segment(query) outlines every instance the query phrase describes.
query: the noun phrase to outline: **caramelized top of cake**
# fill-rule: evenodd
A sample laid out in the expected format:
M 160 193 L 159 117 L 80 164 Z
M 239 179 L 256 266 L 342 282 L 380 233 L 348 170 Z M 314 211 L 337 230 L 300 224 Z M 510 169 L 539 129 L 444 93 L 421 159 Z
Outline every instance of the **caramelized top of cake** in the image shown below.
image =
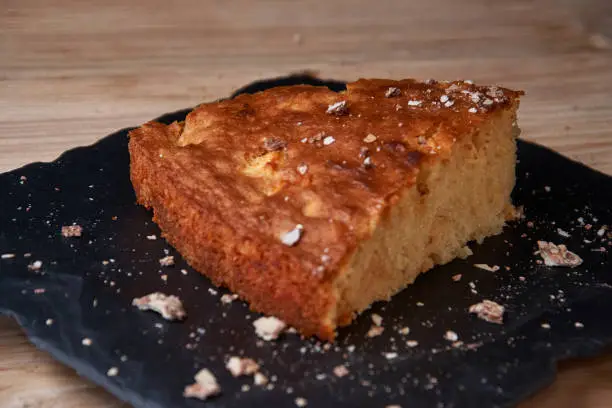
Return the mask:
M 448 158 L 453 142 L 472 133 L 497 110 L 515 105 L 521 93 L 502 88 L 477 86 L 467 81 L 448 82 L 401 80 L 362 79 L 347 85 L 347 91 L 338 94 L 324 87 L 302 86 L 280 87 L 253 94 L 243 94 L 231 100 L 202 104 L 189 113 L 185 122 L 168 125 L 149 123 L 130 133 L 150 153 L 152 165 L 163 168 L 201 208 L 203 212 L 228 221 L 238 237 L 255 242 L 289 247 L 317 277 L 326 277 L 326 270 L 333 270 L 359 241 L 369 236 L 381 215 L 402 189 L 415 183 L 422 161 Z

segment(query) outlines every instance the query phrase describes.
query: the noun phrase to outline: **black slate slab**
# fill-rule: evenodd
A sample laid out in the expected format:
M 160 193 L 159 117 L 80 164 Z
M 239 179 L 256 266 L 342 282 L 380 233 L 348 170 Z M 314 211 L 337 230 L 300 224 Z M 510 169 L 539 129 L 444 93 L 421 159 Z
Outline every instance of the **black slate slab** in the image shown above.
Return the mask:
M 275 343 L 263 343 L 255 336 L 251 323 L 256 317 L 240 300 L 224 306 L 219 299 L 225 290 L 212 287 L 209 281 L 191 269 L 163 239 L 149 212 L 136 204 L 128 174 L 127 129 L 108 136 L 92 146 L 71 150 L 52 163 L 34 163 L 0 176 L 0 254 L 15 254 L 13 258 L 0 259 L 0 312 L 14 316 L 34 344 L 136 407 L 222 407 L 295 406 L 294 398 L 303 396 L 311 407 L 384 407 L 390 403 L 408 407 L 510 407 L 553 380 L 556 361 L 570 357 L 594 355 L 612 342 L 612 275 L 608 234 L 596 234 L 605 225 L 612 225 L 612 179 L 537 145 L 520 141 L 515 202 L 525 207 L 526 219 L 509 225 L 501 235 L 471 246 L 475 255 L 432 270 L 387 303 L 378 303 L 348 328 L 342 329 L 337 343 L 329 346 L 288 333 Z M 168 323 L 155 314 L 137 311 L 130 305 L 132 298 L 154 291 L 162 291 L 182 298 L 190 315 L 184 323 Z M 583 266 L 573 269 L 545 267 L 536 263 L 536 242 L 538 238 L 564 244 L 584 258 Z M 223 389 L 223 395 L 206 402 L 183 399 L 182 389 L 203 366 L 213 370 Z M 243 355 L 259 360 L 267 377 L 275 379 L 269 389 L 252 385 L 252 378 L 233 379 L 223 366 L 229 355 Z M 500 326 L 481 321 L 467 313 L 468 306 L 485 298 L 507 306 L 506 323 Z M 304 75 L 254 83 L 238 92 L 251 92 L 282 84 L 305 83 L 326 84 L 339 91 L 343 83 L 322 82 Z M 377 338 L 366 338 L 373 312 L 382 315 L 385 332 Z M 81 238 L 63 238 L 60 227 L 74 223 L 85 228 Z M 454 347 L 442 336 L 452 329 L 467 346 Z M 343 363 L 351 373 L 343 378 L 334 377 L 332 368 Z M 167 254 L 175 256 L 176 266 L 160 267 L 158 260 Z M 473 267 L 478 262 L 502 267 L 495 273 Z M 164 116 L 166 122 L 183 118 L 187 110 Z M 37 260 L 43 261 L 39 271 L 30 271 L 27 266 Z M 110 367 L 118 367 L 118 376 L 106 376 Z M 403 326 L 411 328 L 408 336 L 398 333 Z M 417 340 L 418 346 L 408 347 L 406 340 Z M 81 345 L 84 337 L 91 339 L 91 346 Z M 571 235 L 561 237 L 558 227 Z M 457 283 L 450 277 L 463 274 Z M 391 360 L 386 353 L 398 353 Z M 249 383 L 249 392 L 240 388 Z

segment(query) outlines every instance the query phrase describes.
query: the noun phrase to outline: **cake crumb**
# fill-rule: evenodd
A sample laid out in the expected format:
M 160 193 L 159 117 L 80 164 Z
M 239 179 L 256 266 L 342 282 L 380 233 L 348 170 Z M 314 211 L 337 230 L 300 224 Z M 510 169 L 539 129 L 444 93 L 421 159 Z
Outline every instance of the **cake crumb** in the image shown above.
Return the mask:
M 388 353 L 384 353 L 384 355 L 387 360 L 391 360 L 396 358 L 398 357 L 398 353 L 394 352 L 386 352 Z
M 133 299 L 132 304 L 140 310 L 144 311 L 149 310 L 157 312 L 166 320 L 181 320 L 186 317 L 186 313 L 183 307 L 181 300 L 177 297 L 173 295 L 168 296 L 160 292 L 155 292 L 142 297 Z
M 417 347 L 419 343 L 415 340 L 407 340 L 406 343 L 407 346 L 411 348 Z
M 40 270 L 43 264 L 42 261 L 38 260 L 37 260 L 28 265 L 28 270 L 32 271 L 36 271 Z
M 221 389 L 215 377 L 209 369 L 202 369 L 194 376 L 195 383 L 185 387 L 183 395 L 187 398 L 196 398 L 201 400 L 205 400 L 212 396 L 219 394 Z
M 272 316 L 268 317 L 261 317 L 253 322 L 253 326 L 255 327 L 256 334 L 265 341 L 269 341 L 277 339 L 280 333 L 282 333 L 286 326 L 285 322 L 275 317 Z
M 327 114 L 331 114 L 335 115 L 340 116 L 348 114 L 348 110 L 347 103 L 346 101 L 340 101 L 333 104 L 329 105 L 326 111 Z
M 462 277 L 462 274 L 456 274 L 452 276 L 452 280 L 456 282 L 460 281 Z
M 259 386 L 263 386 L 267 385 L 269 381 L 267 377 L 263 374 L 259 372 L 256 372 L 254 375 L 254 384 Z
M 61 231 L 62 236 L 67 237 L 81 237 L 83 228 L 79 225 L 74 225 L 66 226 L 62 226 Z
M 371 314 L 371 319 L 373 323 L 377 326 L 381 326 L 382 324 L 383 318 L 379 315 L 375 313 Z
M 93 341 L 89 338 L 83 338 L 81 342 L 83 344 L 81 345 L 87 346 L 91 346 L 92 342 Z
M 238 295 L 236 294 L 225 294 L 221 296 L 220 301 L 224 304 L 229 304 L 231 303 L 238 298 Z
M 499 324 L 503 324 L 503 318 L 505 310 L 504 306 L 501 305 L 493 301 L 486 299 L 484 299 L 481 303 L 474 304 L 469 307 L 469 313 L 476 314 L 478 318 L 491 323 Z
M 497 265 L 489 266 L 488 264 L 474 264 L 473 266 L 480 269 L 492 272 L 496 272 L 501 268 Z
M 543 260 L 545 265 L 551 266 L 575 267 L 582 264 L 583 260 L 576 254 L 568 250 L 565 245 L 561 244 L 558 246 L 551 242 L 542 241 L 538 241 L 539 253 Z
M 406 326 L 398 330 L 398 333 L 402 335 L 408 335 L 410 332 L 410 328 Z
M 302 234 L 303 229 L 304 229 L 302 224 L 297 224 L 291 231 L 281 234 L 280 239 L 283 244 L 290 247 L 296 245 L 300 241 Z
M 333 372 L 336 377 L 341 378 L 349 374 L 351 372 L 343 365 L 339 365 L 335 367 L 334 366 Z
M 259 365 L 253 359 L 249 358 L 243 358 L 235 356 L 231 356 L 227 363 L 226 367 L 234 377 L 237 377 L 245 375 L 247 376 L 255 374 L 259 369 Z
M 457 341 L 459 337 L 456 332 L 452 331 L 453 330 L 449 330 L 445 332 L 444 338 L 448 341 L 454 342 Z
M 10 259 L 15 258 L 16 255 L 13 253 L 5 253 L 1 255 L 0 254 L 0 258 L 3 259 Z
M 119 369 L 116 367 L 110 367 L 107 372 L 107 376 L 112 377 L 117 376 L 119 372 Z
M 369 339 L 370 338 L 376 337 L 382 334 L 384 330 L 384 328 L 380 326 L 372 325 L 366 335 Z
M 47 326 L 51 326 L 54 322 L 54 320 L 50 318 L 46 319 L 45 323 Z
M 157 238 L 157 236 L 155 235 L 148 235 L 146 236 L 147 240 L 156 240 Z
M 548 323 L 543 323 L 542 322 L 541 327 L 545 329 L 550 329 L 551 327 L 552 326 Z
M 175 261 L 174 260 L 174 256 L 169 256 L 166 256 L 160 259 L 159 260 L 160 265 L 163 266 L 170 266 L 174 265 Z
M 584 324 L 580 322 L 575 322 L 574 325 L 577 328 L 584 328 Z
M 571 235 L 567 232 L 564 230 L 560 228 L 557 228 L 557 234 L 561 236 L 567 238 L 571 237 Z
M 304 407 L 307 406 L 307 401 L 306 399 L 301 397 L 296 397 L 294 401 L 296 406 L 300 407 Z

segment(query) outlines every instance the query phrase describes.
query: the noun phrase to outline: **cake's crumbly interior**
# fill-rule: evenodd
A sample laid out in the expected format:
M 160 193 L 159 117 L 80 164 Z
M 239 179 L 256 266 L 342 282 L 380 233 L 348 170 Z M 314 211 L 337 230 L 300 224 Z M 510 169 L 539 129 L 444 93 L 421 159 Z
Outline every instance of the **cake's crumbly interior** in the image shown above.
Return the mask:
M 339 325 L 350 323 L 354 313 L 362 311 L 378 300 L 386 300 L 414 281 L 420 273 L 459 257 L 464 257 L 471 252 L 465 246 L 468 241 L 482 241 L 485 237 L 500 233 L 508 216 L 513 213 L 509 198 L 515 182 L 516 138 L 518 131 L 513 110 L 501 111 L 477 132 L 470 137 L 464 137 L 454 145 L 450 158 L 446 161 L 435 161 L 421 169 L 416 187 L 408 190 L 380 221 L 370 239 L 363 242 L 357 249 L 335 282 L 337 308 L 330 311 L 329 320 Z

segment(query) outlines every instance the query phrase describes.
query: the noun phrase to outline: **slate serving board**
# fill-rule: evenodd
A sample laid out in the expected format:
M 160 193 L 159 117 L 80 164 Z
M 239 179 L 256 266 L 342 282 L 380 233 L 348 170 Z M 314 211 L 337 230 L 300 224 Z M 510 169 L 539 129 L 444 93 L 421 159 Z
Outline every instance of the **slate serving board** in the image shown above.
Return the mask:
M 553 381 L 556 361 L 570 357 L 594 355 L 612 342 L 612 273 L 609 256 L 610 238 L 603 226 L 612 224 L 612 179 L 542 147 L 519 140 L 517 179 L 514 202 L 525 207 L 526 219 L 508 225 L 503 234 L 471 245 L 474 255 L 428 272 L 388 303 L 377 303 L 351 326 L 341 330 L 337 344 L 329 345 L 287 333 L 278 342 L 264 343 L 255 336 L 251 322 L 258 317 L 241 301 L 222 305 L 219 297 L 226 292 L 192 270 L 162 238 L 148 211 L 136 204 L 128 173 L 127 130 L 122 130 L 90 146 L 68 151 L 53 163 L 34 163 L 0 176 L 0 254 L 15 254 L 0 260 L 0 312 L 16 317 L 32 343 L 136 407 L 223 407 L 294 406 L 296 397 L 306 398 L 309 407 L 383 407 L 392 404 L 408 407 L 509 407 Z M 180 324 L 163 321 L 157 314 L 137 311 L 130 304 L 132 299 L 154 291 L 178 295 L 187 307 L 188 319 Z M 541 239 L 565 244 L 584 259 L 583 265 L 573 269 L 544 267 L 536 262 L 536 241 Z M 198 369 L 206 367 L 216 374 L 224 393 L 206 402 L 183 399 L 182 392 Z M 252 378 L 233 379 L 223 364 L 230 355 L 242 355 L 257 359 L 272 382 L 265 388 L 252 385 Z M 507 306 L 505 325 L 488 324 L 467 313 L 468 306 L 486 298 Z M 275 86 L 302 83 L 328 86 L 337 91 L 344 85 L 299 75 L 254 83 L 237 92 L 252 92 Z M 373 312 L 382 316 L 385 330 L 380 337 L 366 338 Z M 63 238 L 60 227 L 74 223 L 85 228 L 81 238 Z M 443 337 L 447 329 L 456 332 L 465 345 L 454 347 Z M 176 256 L 176 266 L 160 267 L 158 260 L 167 254 Z M 333 367 L 344 364 L 351 373 L 341 379 L 333 375 Z M 164 122 L 183 119 L 188 110 L 162 116 Z M 502 267 L 497 273 L 473 267 L 479 262 Z M 43 261 L 39 271 L 28 270 L 29 263 Z M 106 375 L 111 366 L 119 369 L 116 376 Z M 91 338 L 91 346 L 82 346 L 82 338 Z M 417 340 L 418 346 L 408 347 L 406 340 Z M 398 333 L 404 327 L 411 328 L 408 336 Z M 450 277 L 463 274 L 457 283 Z

